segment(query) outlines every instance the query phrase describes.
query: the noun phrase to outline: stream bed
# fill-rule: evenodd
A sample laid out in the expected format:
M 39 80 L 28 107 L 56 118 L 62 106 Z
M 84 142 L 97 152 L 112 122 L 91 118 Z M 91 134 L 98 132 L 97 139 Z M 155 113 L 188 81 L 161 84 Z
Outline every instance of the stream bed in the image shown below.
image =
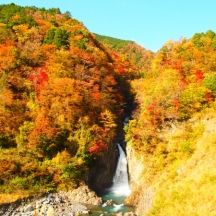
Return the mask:
M 112 200 L 113 202 L 113 204 L 109 205 L 102 207 L 104 206 L 99 206 L 92 209 L 90 215 L 95 216 L 100 216 L 105 215 L 109 216 L 114 215 L 121 212 L 123 213 L 130 212 L 134 212 L 134 208 L 132 207 L 127 206 L 123 204 L 126 197 L 124 196 L 117 196 L 114 194 L 109 193 L 102 196 L 104 202 L 109 201 L 107 200 Z

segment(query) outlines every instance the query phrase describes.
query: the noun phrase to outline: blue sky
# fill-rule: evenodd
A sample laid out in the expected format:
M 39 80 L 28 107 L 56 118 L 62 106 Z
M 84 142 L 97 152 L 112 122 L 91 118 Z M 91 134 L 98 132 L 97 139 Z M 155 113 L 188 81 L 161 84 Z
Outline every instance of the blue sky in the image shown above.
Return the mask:
M 206 31 L 210 29 L 216 31 L 216 0 L 12 0 L 0 0 L 0 4 L 13 2 L 20 5 L 34 5 L 40 7 L 44 7 L 48 8 L 52 7 L 56 7 L 60 8 L 62 12 L 69 11 L 72 15 L 72 17 L 76 18 L 83 22 L 88 29 L 93 32 L 114 37 L 133 40 L 148 49 L 156 51 L 168 40 L 177 40 L 183 37 L 191 37 L 194 33 Z

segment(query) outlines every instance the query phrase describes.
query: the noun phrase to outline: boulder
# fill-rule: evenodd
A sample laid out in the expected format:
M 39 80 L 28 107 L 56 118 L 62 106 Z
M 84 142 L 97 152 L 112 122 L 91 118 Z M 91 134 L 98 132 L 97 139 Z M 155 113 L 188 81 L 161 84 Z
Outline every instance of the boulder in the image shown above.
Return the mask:
M 71 202 L 75 202 L 80 203 L 91 205 L 100 205 L 102 204 L 102 200 L 101 198 L 97 196 L 95 192 L 90 190 L 88 187 L 89 186 L 80 186 L 80 187 L 72 191 L 66 192 L 64 193 L 68 198 Z

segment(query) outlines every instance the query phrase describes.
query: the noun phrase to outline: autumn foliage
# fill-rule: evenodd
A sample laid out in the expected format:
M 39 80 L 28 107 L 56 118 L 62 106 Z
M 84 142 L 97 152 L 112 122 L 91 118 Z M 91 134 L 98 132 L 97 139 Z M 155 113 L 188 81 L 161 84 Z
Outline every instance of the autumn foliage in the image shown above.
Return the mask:
M 107 153 L 111 150 L 126 111 L 133 109 L 127 105 L 135 102 L 133 117 L 126 128 L 126 138 L 130 145 L 142 155 L 147 156 L 157 154 L 160 150 L 165 156 L 168 150 L 163 146 L 158 151 L 157 144 L 162 142 L 160 132 L 174 123 L 186 121 L 206 108 L 215 108 L 216 86 L 216 34 L 212 31 L 196 34 L 190 39 L 182 39 L 175 42 L 169 41 L 156 53 L 144 49 L 131 41 L 126 41 L 90 33 L 82 23 L 70 17 L 68 13 L 63 14 L 57 9 L 53 8 L 49 10 L 32 7 L 22 7 L 14 4 L 0 5 L 0 193 L 7 193 L 19 191 L 31 193 L 40 193 L 76 187 L 81 181 L 85 181 L 93 162 L 102 157 L 106 158 Z M 191 154 L 192 150 L 186 141 L 182 148 Z M 154 160 L 150 166 L 155 167 Z
M 95 157 L 105 154 L 113 143 L 117 131 L 116 127 L 122 119 L 124 114 L 125 94 L 124 82 L 119 83 L 127 69 L 122 61 L 113 57 L 110 49 L 106 48 L 78 21 L 70 17 L 68 13 L 63 14 L 57 9 L 46 10 L 33 7 L 21 7 L 14 4 L 0 5 L 0 155 L 0 192 L 5 192 L 9 189 L 42 192 L 59 188 L 64 189 L 74 186 L 88 175 L 87 171 L 91 166 L 91 162 Z
M 138 104 L 139 108 L 135 114 L 136 124 L 131 123 L 128 131 L 128 135 L 130 142 L 134 143 L 134 147 L 144 152 L 154 152 L 157 145 L 155 144 L 160 142 L 159 134 L 161 130 L 171 124 L 189 120 L 194 114 L 198 113 L 207 108 L 214 106 L 215 96 L 215 86 L 216 82 L 215 73 L 216 67 L 215 62 L 216 58 L 215 51 L 216 34 L 212 31 L 207 31 L 209 32 L 196 34 L 190 39 L 183 39 L 175 42 L 171 41 L 167 42 L 155 55 L 151 62 L 151 66 L 146 72 L 144 78 L 134 80 L 131 83 L 136 95 L 136 100 Z
M 108 148 L 107 144 L 104 143 L 100 141 L 95 143 L 88 149 L 88 152 L 91 154 L 95 154 L 99 153 L 103 151 L 107 151 L 108 149 Z

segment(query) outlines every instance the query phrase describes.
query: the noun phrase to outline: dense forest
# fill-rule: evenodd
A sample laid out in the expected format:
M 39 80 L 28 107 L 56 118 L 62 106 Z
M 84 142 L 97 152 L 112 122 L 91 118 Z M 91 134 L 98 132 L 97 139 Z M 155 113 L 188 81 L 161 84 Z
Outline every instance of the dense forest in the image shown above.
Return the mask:
M 130 62 L 131 68 L 127 71 L 132 71 L 133 76 L 129 78 L 131 79 L 132 77 L 134 78 L 138 78 L 143 77 L 146 72 L 150 70 L 151 65 L 151 61 L 153 58 L 154 54 L 152 51 L 148 50 L 145 49 L 134 42 L 132 41 L 128 41 L 124 40 L 96 34 L 96 39 L 102 43 L 103 45 L 107 47 L 113 51 L 114 57 L 116 56 L 125 62 Z M 131 69 L 133 68 L 134 70 Z
M 151 69 L 147 72 L 143 78 L 137 79 L 131 82 L 138 106 L 129 125 L 125 128 L 126 132 L 127 145 L 135 151 L 144 165 L 140 183 L 132 199 L 136 199 L 137 193 L 139 198 L 147 191 L 152 191 L 152 207 L 148 215 L 154 216 L 177 215 L 175 216 L 192 215 L 215 215 L 216 187 L 215 181 L 216 177 L 215 145 L 216 143 L 216 105 L 215 101 L 216 93 L 216 35 L 212 30 L 205 33 L 197 33 L 190 39 L 183 39 L 176 42 L 170 41 L 165 44 L 155 55 L 151 64 Z M 138 200 L 134 203 L 138 204 Z
M 13 197 L 45 192 L 76 187 L 79 182 L 84 181 L 93 160 L 107 151 L 115 138 L 118 127 L 124 116 L 127 101 L 126 97 L 127 89 L 126 79 L 135 69 L 130 69 L 130 63 L 120 57 L 105 47 L 78 21 L 72 18 L 69 13 L 62 14 L 58 9 L 45 10 L 32 7 L 21 7 L 14 4 L 0 6 L 0 120 L 0 188 L 2 200 L 6 202 L 5 195 L 10 193 Z
M 188 215 L 215 215 L 216 189 L 216 162 L 215 158 L 216 130 L 216 32 L 196 33 L 191 39 L 182 39 L 178 41 L 169 41 L 156 53 L 146 50 L 133 42 L 90 33 L 82 23 L 71 17 L 70 13 L 62 13 L 57 9 L 46 10 L 33 7 L 24 7 L 10 4 L 0 6 L 0 202 L 12 201 L 22 197 L 51 191 L 68 190 L 76 187 L 83 181 L 87 181 L 89 171 L 97 158 L 106 156 L 117 136 L 123 120 L 130 110 L 130 106 L 134 108 L 128 125 L 124 128 L 128 147 L 132 148 L 144 164 L 145 168 L 128 202 L 138 205 L 147 188 L 153 188 L 154 196 L 148 214 L 152 216 L 173 215 L 179 216 Z

